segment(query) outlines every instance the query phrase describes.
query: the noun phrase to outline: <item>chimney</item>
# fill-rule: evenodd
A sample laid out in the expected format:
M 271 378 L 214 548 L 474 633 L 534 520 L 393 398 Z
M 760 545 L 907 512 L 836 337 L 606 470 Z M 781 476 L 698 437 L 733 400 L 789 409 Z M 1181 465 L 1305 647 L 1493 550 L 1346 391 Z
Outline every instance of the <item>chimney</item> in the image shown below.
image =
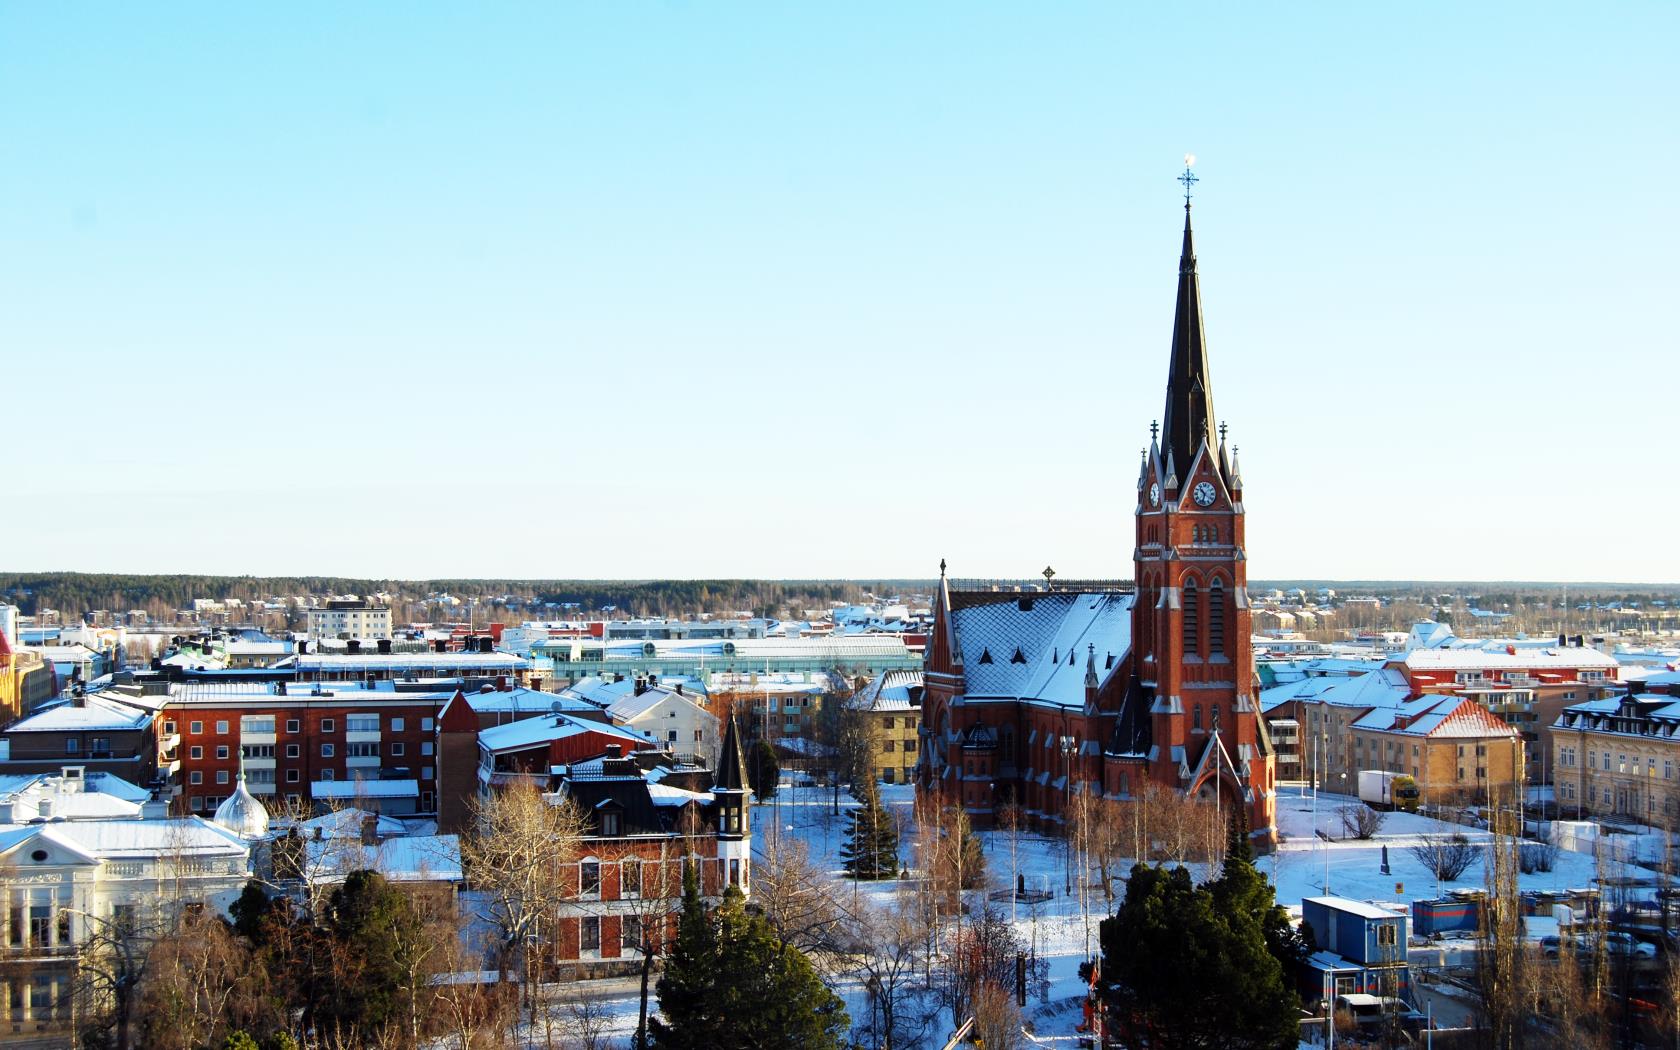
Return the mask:
M 606 758 L 610 760 L 613 759 L 619 759 L 623 757 L 623 749 L 621 744 L 606 744 Z
M 347 642 L 347 650 L 349 655 L 359 655 L 360 651 L 360 641 L 357 639 L 349 639 Z
M 38 801 L 37 808 L 38 815 L 41 819 L 46 820 L 50 819 L 53 815 L 53 799 L 47 797 L 43 797 Z
M 390 639 L 377 639 L 377 650 L 380 655 L 388 655 L 392 653 L 392 643 Z
M 300 640 L 297 644 L 297 651 L 300 656 L 308 655 L 309 651 L 309 642 L 306 640 Z
M 168 805 L 164 799 L 160 799 L 155 791 L 146 801 L 141 804 L 140 815 L 141 819 L 163 819 L 167 817 Z
M 498 675 L 495 679 L 495 691 L 502 692 L 510 691 L 510 688 L 507 676 L 503 675 Z
M 683 696 L 685 695 L 684 691 L 685 687 L 683 683 L 680 682 L 675 685 L 675 691 L 678 696 Z
M 447 653 L 447 639 L 435 639 L 434 644 L 435 652 L 440 653 Z
M 493 638 L 486 636 L 478 639 L 478 652 L 485 654 L 493 653 Z
M 378 813 L 365 813 L 362 818 L 360 830 L 361 840 L 364 845 L 376 845 L 378 841 Z
M 648 687 L 646 679 L 639 676 L 634 680 L 633 695 L 639 696 L 645 693 Z

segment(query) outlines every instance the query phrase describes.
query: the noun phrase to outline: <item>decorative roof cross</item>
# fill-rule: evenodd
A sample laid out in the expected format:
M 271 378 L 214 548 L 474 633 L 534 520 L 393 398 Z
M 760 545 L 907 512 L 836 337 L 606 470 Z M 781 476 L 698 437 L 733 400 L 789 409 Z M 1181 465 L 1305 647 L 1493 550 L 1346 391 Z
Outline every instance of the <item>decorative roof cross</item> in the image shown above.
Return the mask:
M 1190 206 L 1193 186 L 1200 180 L 1194 175 L 1191 169 L 1195 161 L 1195 154 L 1185 154 L 1185 169 L 1183 174 L 1176 179 L 1184 185 L 1184 192 L 1187 210 Z
M 1221 443 L 1224 443 L 1226 439 L 1228 430 L 1228 424 L 1222 421 L 1219 425 L 1219 434 Z
M 1159 420 L 1152 420 L 1150 427 L 1152 441 L 1158 437 L 1159 431 Z

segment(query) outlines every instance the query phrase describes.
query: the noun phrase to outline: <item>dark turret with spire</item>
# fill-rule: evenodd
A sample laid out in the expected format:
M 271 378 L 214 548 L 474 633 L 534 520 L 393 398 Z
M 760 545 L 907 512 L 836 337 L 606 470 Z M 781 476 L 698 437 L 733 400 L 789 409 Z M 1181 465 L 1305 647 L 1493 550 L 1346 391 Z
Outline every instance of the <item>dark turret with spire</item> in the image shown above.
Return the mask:
M 1163 418 L 1161 458 L 1172 463 L 1167 473 L 1188 471 L 1204 443 L 1212 454 L 1220 447 L 1214 436 L 1215 421 L 1210 374 L 1204 336 L 1201 303 L 1191 221 L 1190 188 L 1196 180 L 1187 163 L 1185 174 L 1179 178 L 1186 184 L 1185 217 L 1170 367 Z
M 748 833 L 746 802 L 748 782 L 737 725 L 732 711 L 728 719 L 712 790 L 720 805 L 719 833 L 724 837 L 738 838 Z

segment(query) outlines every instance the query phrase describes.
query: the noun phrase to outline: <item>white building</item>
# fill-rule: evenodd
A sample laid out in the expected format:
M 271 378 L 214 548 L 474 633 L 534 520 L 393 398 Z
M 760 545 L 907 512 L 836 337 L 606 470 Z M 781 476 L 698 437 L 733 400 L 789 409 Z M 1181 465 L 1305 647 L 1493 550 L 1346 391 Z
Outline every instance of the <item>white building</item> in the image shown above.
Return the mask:
M 117 937 L 156 935 L 190 912 L 225 913 L 248 879 L 249 847 L 231 832 L 198 818 L 59 819 L 56 815 L 43 823 L 0 823 L 0 936 L 4 937 L 7 964 L 0 977 L 0 1031 L 22 1034 L 65 1031 L 73 1020 L 72 984 L 75 959 L 90 946 Z
M 325 606 L 308 609 L 308 631 L 311 638 L 317 640 L 346 638 L 380 640 L 392 638 L 392 621 L 390 608 L 354 596 L 329 599 Z
M 692 756 L 708 767 L 714 766 L 721 741 L 720 719 L 685 693 L 657 686 L 642 686 L 640 691 L 618 698 L 606 709 L 614 721 L 644 732 L 680 757 Z

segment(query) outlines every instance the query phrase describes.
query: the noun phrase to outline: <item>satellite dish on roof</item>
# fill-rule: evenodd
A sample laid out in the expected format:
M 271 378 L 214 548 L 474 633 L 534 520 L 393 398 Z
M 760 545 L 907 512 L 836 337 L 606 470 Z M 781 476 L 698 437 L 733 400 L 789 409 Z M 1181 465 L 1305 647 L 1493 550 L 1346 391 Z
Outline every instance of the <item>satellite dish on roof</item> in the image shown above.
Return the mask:
M 551 713 L 560 714 L 564 713 L 565 706 L 562 700 L 556 700 L 551 703 L 550 708 Z

